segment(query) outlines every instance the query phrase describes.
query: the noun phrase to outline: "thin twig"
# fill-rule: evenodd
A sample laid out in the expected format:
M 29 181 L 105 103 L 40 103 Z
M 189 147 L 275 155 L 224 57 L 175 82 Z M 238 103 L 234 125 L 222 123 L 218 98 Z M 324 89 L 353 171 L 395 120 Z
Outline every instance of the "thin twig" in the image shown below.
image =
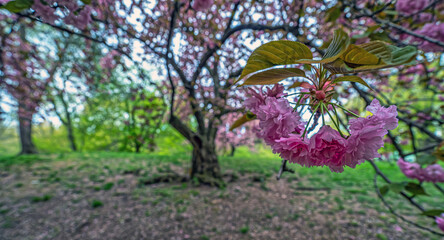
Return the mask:
M 373 183 L 374 181 L 374 184 L 375 190 L 378 196 L 383 203 L 389 210 L 392 214 L 403 221 L 408 223 L 418 228 L 429 232 L 436 235 L 440 236 L 444 236 L 444 234 L 437 232 L 432 229 L 425 227 L 416 223 L 405 218 L 401 215 L 396 212 L 384 198 L 382 194 L 381 194 L 377 185 L 377 176 L 380 174 L 376 173 L 375 172 Z

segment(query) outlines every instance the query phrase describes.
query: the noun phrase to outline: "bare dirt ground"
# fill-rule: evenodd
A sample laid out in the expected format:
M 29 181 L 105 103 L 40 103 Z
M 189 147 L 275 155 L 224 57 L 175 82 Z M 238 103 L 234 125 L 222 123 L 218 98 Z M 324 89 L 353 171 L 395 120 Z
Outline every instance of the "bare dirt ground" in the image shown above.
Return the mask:
M 264 181 L 253 174 L 245 174 L 235 181 L 228 184 L 225 190 L 202 186 L 197 188 L 191 184 L 171 184 L 139 185 L 141 172 L 111 172 L 105 176 L 83 175 L 78 168 L 61 163 L 66 171 L 53 173 L 57 163 L 50 169 L 38 165 L 14 171 L 0 171 L 0 239 L 16 240 L 63 239 L 198 239 L 370 239 L 438 239 L 397 221 L 389 214 L 381 212 L 358 200 L 343 200 L 342 193 L 335 189 L 301 188 L 294 182 L 284 180 L 278 181 L 271 177 Z

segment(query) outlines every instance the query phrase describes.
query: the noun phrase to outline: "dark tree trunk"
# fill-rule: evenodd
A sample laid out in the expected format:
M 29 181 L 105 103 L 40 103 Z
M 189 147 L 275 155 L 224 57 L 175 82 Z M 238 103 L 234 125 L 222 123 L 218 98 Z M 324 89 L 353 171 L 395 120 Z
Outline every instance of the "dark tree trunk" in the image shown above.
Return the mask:
M 74 137 L 74 131 L 72 127 L 71 117 L 69 113 L 67 113 L 68 120 L 66 126 L 66 127 L 68 130 L 68 137 L 69 143 L 71 144 L 71 148 L 75 153 L 77 150 L 76 139 Z
M 33 154 L 37 153 L 35 146 L 32 141 L 32 116 L 28 118 L 29 117 L 21 117 L 19 113 L 19 130 L 21 146 L 21 150 L 20 154 Z
M 231 144 L 231 148 L 230 157 L 233 157 L 235 153 L 236 148 L 235 145 Z
M 135 145 L 136 149 L 136 153 L 140 153 L 140 151 L 141 145 L 136 142 Z
M 215 134 L 208 134 L 207 137 L 203 137 L 202 134 L 198 134 L 192 131 L 176 117 L 172 116 L 170 119 L 170 124 L 190 142 L 193 148 L 192 157 L 192 162 L 190 174 L 190 179 L 196 178 L 199 182 L 215 186 L 222 186 L 223 182 L 215 146 Z
M 71 123 L 67 126 L 68 134 L 68 138 L 70 142 L 71 148 L 73 151 L 77 151 L 77 147 L 74 136 L 73 131 L 73 129 Z
M 72 123 L 71 113 L 69 112 L 68 105 L 64 98 L 62 94 L 60 94 L 59 97 L 60 98 L 63 105 L 66 119 L 66 121 L 62 121 L 65 125 L 67 129 L 68 133 L 68 139 L 70 143 L 71 147 L 71 148 L 73 151 L 77 151 L 77 147 L 75 141 L 75 140 Z
M 221 179 L 221 174 L 217 156 L 214 145 L 214 141 L 205 142 L 198 140 L 202 143 L 194 146 L 193 144 L 192 164 L 191 173 L 190 177 L 192 178 L 196 177 L 205 182 L 211 183 L 210 179 Z M 205 181 L 209 179 L 210 181 Z

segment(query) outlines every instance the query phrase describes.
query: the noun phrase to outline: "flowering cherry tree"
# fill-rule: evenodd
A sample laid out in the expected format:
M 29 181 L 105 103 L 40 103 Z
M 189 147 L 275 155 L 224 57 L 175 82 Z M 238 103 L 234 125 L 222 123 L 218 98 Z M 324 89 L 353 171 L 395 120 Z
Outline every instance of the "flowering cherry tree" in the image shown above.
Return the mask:
M 103 0 L 81 1 L 52 0 L 48 1 L 13 0 L 0 2 L 17 17 L 49 25 L 63 32 L 97 42 L 110 49 L 110 57 L 102 61 L 103 66 L 113 66 L 112 59 L 118 54 L 152 64 L 163 66 L 164 84 L 167 88 L 165 99 L 169 104 L 169 123 L 193 145 L 190 176 L 203 182 L 217 184 L 221 174 L 215 149 L 217 132 L 222 132 L 224 115 L 239 113 L 242 105 L 249 111 L 234 126 L 249 120 L 258 119 L 259 129 L 258 135 L 286 160 L 306 166 L 325 166 L 336 172 L 379 156 L 378 149 L 388 149 L 392 158 L 418 161 L 422 155 L 437 152 L 442 140 L 442 129 L 444 110 L 441 106 L 443 89 L 441 55 L 444 48 L 443 14 L 444 2 L 437 0 L 409 0 L 387 1 L 371 0 L 349 1 L 283 1 L 159 0 L 149 4 L 144 1 L 111 1 Z M 377 191 L 382 200 L 386 188 L 394 189 L 396 184 L 401 185 L 400 195 L 437 222 L 441 222 L 439 215 L 429 213 L 409 194 L 421 187 L 419 183 L 403 185 L 392 181 L 371 161 L 377 176 L 386 183 Z M 274 84 L 290 77 L 298 79 L 291 84 L 277 85 L 262 91 L 231 88 L 234 78 L 241 76 L 244 85 L 259 85 Z M 365 105 L 372 116 L 362 117 L 356 107 L 348 108 L 352 98 Z M 431 167 L 443 156 L 437 156 L 420 166 L 428 172 L 439 172 L 437 167 Z M 413 166 L 415 175 L 423 177 L 423 170 Z M 416 59 L 421 63 L 416 66 L 405 64 Z M 135 45 L 142 49 L 135 54 L 130 51 Z M 403 103 L 395 96 L 402 95 L 407 101 Z M 271 42 L 252 51 L 259 43 Z M 270 41 L 283 39 L 292 40 L 278 43 Z M 300 117 L 309 112 L 309 120 Z M 256 61 L 247 61 L 250 54 Z M 432 183 L 438 189 L 443 189 L 436 183 Z M 290 65 L 283 69 L 275 66 Z M 421 51 L 417 57 L 415 47 Z M 348 75 L 337 77 L 341 72 Z M 281 171 L 286 169 L 285 160 Z M 416 96 L 420 88 L 421 97 Z

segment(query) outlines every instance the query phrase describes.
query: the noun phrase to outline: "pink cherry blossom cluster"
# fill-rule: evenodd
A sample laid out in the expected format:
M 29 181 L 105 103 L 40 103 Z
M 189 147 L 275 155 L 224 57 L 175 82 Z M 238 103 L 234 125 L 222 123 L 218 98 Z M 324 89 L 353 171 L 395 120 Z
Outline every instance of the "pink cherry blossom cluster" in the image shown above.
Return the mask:
M 193 0 L 192 7 L 197 11 L 202 11 L 207 9 L 211 7 L 212 4 L 213 6 L 214 0 Z
M 444 23 L 426 23 L 422 28 L 417 31 L 419 34 L 427 36 L 440 41 L 444 41 Z M 443 48 L 439 46 L 428 41 L 425 41 L 421 39 L 417 39 L 417 41 L 421 43 L 419 47 L 424 51 L 434 52 L 443 50 Z
M 234 124 L 234 122 L 242 116 L 240 113 L 231 113 L 222 117 L 221 120 L 222 124 L 218 128 L 216 136 L 216 147 L 218 151 L 225 152 L 233 151 L 235 148 L 243 145 L 249 147 L 250 150 L 254 150 L 254 147 L 256 138 L 252 137 L 254 133 L 258 127 L 257 122 L 253 121 L 247 123 L 240 127 L 230 131 L 230 126 Z
M 396 3 L 396 10 L 400 13 L 404 15 L 409 15 L 417 13 L 424 9 L 429 3 L 429 0 L 398 0 Z
M 88 5 L 81 5 L 78 1 L 54 0 L 49 0 L 43 1 L 39 0 L 35 0 L 31 8 L 35 11 L 35 15 L 42 18 L 45 21 L 51 23 L 59 19 L 63 19 L 65 23 L 75 26 L 81 29 L 85 29 L 92 21 L 91 15 L 92 7 Z M 63 11 L 63 16 L 59 15 L 62 13 L 57 13 L 57 8 L 63 5 L 63 9 L 67 10 L 69 11 Z
M 281 137 L 288 137 L 290 133 L 296 132 L 300 133 L 303 128 L 301 126 L 300 117 L 293 109 L 285 98 L 281 98 L 285 95 L 283 94 L 284 86 L 276 84 L 273 88 L 267 88 L 265 95 L 261 91 L 257 92 L 252 89 L 249 90 L 252 96 L 245 101 L 245 105 L 248 110 L 255 114 L 260 121 L 259 124 L 259 130 L 257 133 L 258 137 L 263 138 L 267 144 L 271 144 Z
M 399 159 L 397 163 L 399 167 L 405 176 L 412 179 L 417 179 L 421 182 L 444 182 L 444 169 L 438 164 L 434 164 L 430 165 L 425 168 L 423 168 L 417 163 L 413 163 L 407 162 L 402 159 Z
M 327 125 L 325 125 L 314 135 L 309 139 L 301 134 L 304 126 L 300 118 L 284 97 L 283 86 L 277 84 L 272 88 L 267 88 L 265 93 L 251 89 L 249 91 L 252 96 L 245 101 L 246 108 L 258 117 L 260 130 L 257 133 L 258 137 L 263 138 L 267 144 L 271 146 L 274 153 L 279 153 L 282 158 L 292 163 L 297 163 L 303 166 L 309 167 L 314 166 L 328 166 L 332 172 L 342 172 L 345 166 L 355 168 L 357 164 L 380 156 L 378 151 L 384 144 L 383 138 L 387 134 L 387 130 L 392 130 L 396 128 L 398 123 L 396 106 L 391 106 L 387 108 L 382 107 L 378 101 L 374 100 L 366 109 L 374 114 L 366 118 L 358 118 L 350 121 L 350 136 L 344 137 L 336 130 Z
M 100 66 L 104 69 L 111 69 L 115 67 L 117 63 L 116 58 L 117 57 L 121 54 L 115 50 L 111 50 L 113 51 L 108 52 L 104 57 L 100 59 Z

